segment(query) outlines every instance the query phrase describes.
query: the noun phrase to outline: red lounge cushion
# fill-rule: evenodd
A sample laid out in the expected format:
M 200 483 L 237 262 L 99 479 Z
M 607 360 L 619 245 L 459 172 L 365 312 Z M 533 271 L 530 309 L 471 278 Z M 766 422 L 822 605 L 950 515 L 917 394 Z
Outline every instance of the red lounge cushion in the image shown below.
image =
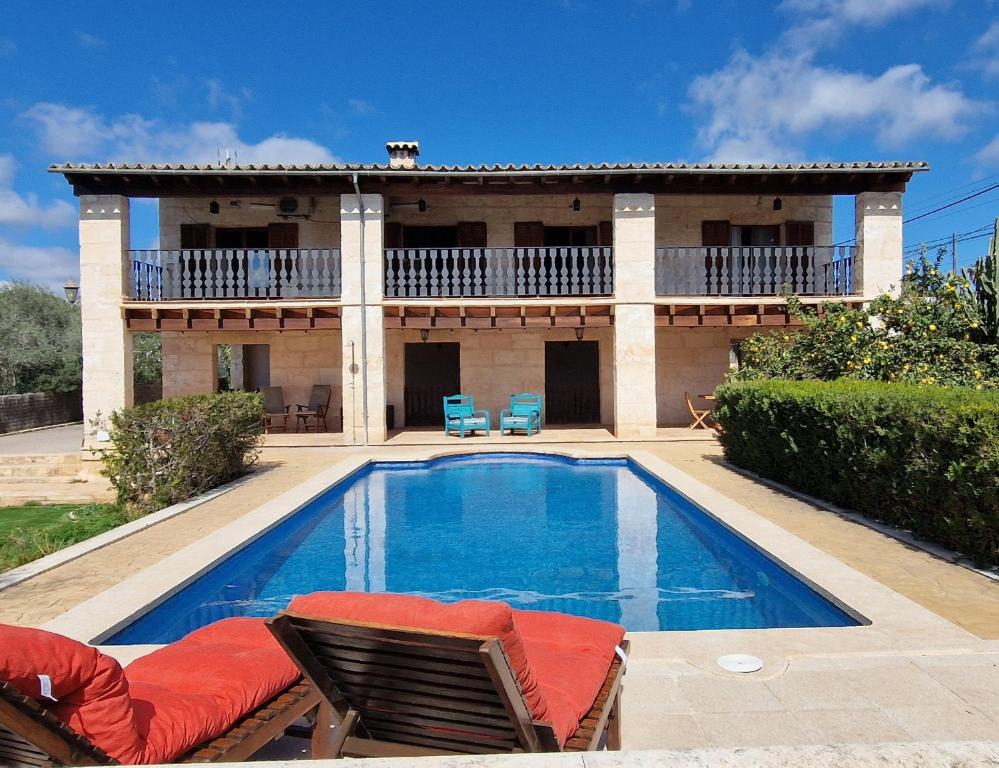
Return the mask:
M 145 763 L 169 762 L 202 742 L 224 733 L 240 718 L 291 685 L 300 677 L 300 673 L 260 619 L 233 618 L 220 621 L 191 633 L 181 640 L 134 661 L 126 669 L 139 730 L 146 741 L 143 757 Z
M 576 730 L 582 715 L 589 711 L 606 676 L 616 649 L 624 637 L 624 629 L 616 624 L 555 613 L 531 611 L 514 611 L 504 603 L 470 600 L 447 604 L 420 597 L 404 595 L 328 592 L 296 597 L 288 607 L 291 612 L 321 619 L 366 623 L 500 638 L 534 719 L 552 724 L 561 747 Z
M 514 610 L 513 614 L 514 622 L 520 633 L 545 695 L 558 741 L 563 746 L 568 738 L 576 731 L 582 718 L 591 708 L 611 666 L 615 653 L 615 647 L 620 645 L 624 636 L 624 627 L 608 622 L 548 612 Z
M 446 632 L 499 639 L 533 716 L 538 720 L 549 721 L 548 704 L 514 623 L 511 607 L 503 603 L 468 600 L 447 604 L 418 596 L 348 592 L 321 592 L 294 598 L 289 606 L 289 612 L 324 620 L 367 623 L 406 628 Z
M 36 629 L 0 625 L 0 678 L 11 684 L 23 694 L 37 700 L 71 728 L 88 739 L 118 761 L 125 763 L 140 762 L 143 750 L 143 742 L 130 698 L 128 683 L 117 661 L 84 644 L 63 636 Z M 51 681 L 51 694 L 56 703 L 42 695 L 39 675 L 47 675 Z

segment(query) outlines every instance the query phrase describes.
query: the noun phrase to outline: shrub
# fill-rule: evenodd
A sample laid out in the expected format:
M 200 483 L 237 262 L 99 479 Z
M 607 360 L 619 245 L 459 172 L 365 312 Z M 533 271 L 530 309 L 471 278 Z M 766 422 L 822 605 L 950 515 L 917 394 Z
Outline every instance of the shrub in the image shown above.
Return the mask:
M 723 429 L 720 437 L 727 458 L 735 465 L 859 512 L 965 554 L 981 564 L 999 564 L 999 392 L 848 380 L 831 382 L 766 380 L 728 383 L 718 388 L 715 414 Z
M 924 258 L 909 266 L 899 297 L 883 295 L 863 309 L 853 309 L 841 303 L 827 303 L 821 317 L 809 311 L 794 297 L 788 297 L 789 311 L 801 318 L 805 326 L 798 331 L 754 335 L 741 344 L 742 366 L 736 378 L 748 380 L 764 378 L 833 380 L 844 377 L 857 379 L 907 382 L 916 384 L 969 386 L 984 389 L 999 389 L 999 346 L 975 343 L 983 322 L 966 278 L 940 272 L 939 265 Z
M 125 409 L 112 415 L 112 444 L 102 455 L 103 471 L 117 491 L 119 502 L 134 511 L 149 512 L 206 491 L 245 473 L 257 458 L 257 437 L 260 432 L 262 405 L 259 394 L 243 392 L 229 392 L 211 395 L 199 395 L 167 399 Z

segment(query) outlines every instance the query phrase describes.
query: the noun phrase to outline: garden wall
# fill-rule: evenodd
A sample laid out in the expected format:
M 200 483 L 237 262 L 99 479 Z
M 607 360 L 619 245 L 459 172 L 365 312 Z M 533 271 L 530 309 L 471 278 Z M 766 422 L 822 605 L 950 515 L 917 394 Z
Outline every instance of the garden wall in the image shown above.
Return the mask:
M 80 391 L 66 393 L 31 393 L 0 396 L 0 433 L 5 433 L 60 424 L 82 421 L 82 403 Z

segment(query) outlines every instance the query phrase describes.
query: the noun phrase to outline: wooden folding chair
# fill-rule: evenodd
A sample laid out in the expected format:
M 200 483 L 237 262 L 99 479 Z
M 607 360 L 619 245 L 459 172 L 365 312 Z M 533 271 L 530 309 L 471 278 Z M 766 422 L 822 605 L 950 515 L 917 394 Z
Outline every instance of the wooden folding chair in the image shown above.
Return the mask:
M 708 430 L 709 426 L 706 422 L 707 417 L 711 414 L 711 408 L 703 409 L 695 408 L 689 393 L 685 391 L 684 395 L 688 409 L 693 419 L 688 428 L 692 430 L 698 428 Z
M 285 611 L 267 622 L 274 635 L 325 700 L 317 719 L 313 756 L 317 758 L 350 757 L 377 757 L 560 751 L 551 723 L 535 722 L 498 638 L 407 629 L 380 625 L 319 620 Z M 622 657 L 615 656 L 599 693 L 576 731 L 565 744 L 564 751 L 588 751 L 605 745 L 610 749 L 620 749 L 620 697 L 624 665 Z
M 76 733 L 36 701 L 23 695 L 9 683 L 0 680 L 0 765 L 46 767 L 56 765 L 110 765 L 118 763 L 84 737 Z M 176 761 L 186 763 L 223 762 L 243 761 L 283 734 L 295 721 L 318 707 L 322 698 L 306 681 L 299 681 L 235 723 L 227 732 L 194 748 Z

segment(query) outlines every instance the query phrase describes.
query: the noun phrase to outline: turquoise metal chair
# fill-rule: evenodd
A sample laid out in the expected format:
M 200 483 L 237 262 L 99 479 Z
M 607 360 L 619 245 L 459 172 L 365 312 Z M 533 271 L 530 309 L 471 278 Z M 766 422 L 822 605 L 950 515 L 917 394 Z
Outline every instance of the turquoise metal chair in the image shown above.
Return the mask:
M 476 431 L 483 431 L 489 437 L 491 422 L 491 413 L 486 410 L 475 410 L 473 398 L 468 395 L 453 395 L 443 397 L 444 419 L 444 431 L 446 435 L 457 432 L 460 438 L 464 438 L 466 433 L 470 434 Z
M 523 393 L 510 396 L 510 408 L 501 411 L 499 423 L 501 434 L 508 430 L 512 434 L 514 430 L 521 430 L 526 431 L 528 437 L 541 431 L 542 396 L 533 394 Z

